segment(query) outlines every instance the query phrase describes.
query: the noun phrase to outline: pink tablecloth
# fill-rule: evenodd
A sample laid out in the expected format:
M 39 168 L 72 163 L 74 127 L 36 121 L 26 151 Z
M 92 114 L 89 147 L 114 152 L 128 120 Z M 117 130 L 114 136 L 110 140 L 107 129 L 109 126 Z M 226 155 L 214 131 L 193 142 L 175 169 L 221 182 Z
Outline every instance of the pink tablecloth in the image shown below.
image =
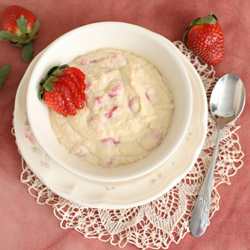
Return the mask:
M 217 15 L 224 30 L 225 36 L 225 55 L 223 60 L 215 69 L 218 77 L 230 72 L 234 72 L 240 76 L 245 84 L 248 100 L 250 88 L 249 64 L 250 60 L 250 33 L 248 27 L 250 20 L 249 10 L 250 2 L 246 0 L 240 1 L 197 1 L 193 0 L 187 1 L 183 0 L 177 1 L 156 0 L 152 1 L 134 0 L 108 0 L 104 1 L 90 0 L 73 1 L 67 0 L 61 1 L 53 0 L 34 1 L 30 0 L 8 1 L 0 0 L 0 16 L 5 8 L 12 4 L 17 4 L 33 11 L 41 22 L 40 36 L 34 44 L 36 55 L 55 39 L 64 33 L 70 30 L 86 24 L 101 21 L 121 21 L 135 24 L 145 27 L 162 35 L 173 41 L 181 40 L 185 28 L 194 18 L 207 15 L 211 11 Z M 27 191 L 27 186 L 20 182 L 21 164 L 21 158 L 17 151 L 14 137 L 11 133 L 15 94 L 19 83 L 28 65 L 22 61 L 19 48 L 12 47 L 6 42 L 0 41 L 0 67 L 8 63 L 13 64 L 8 79 L 0 91 L 0 111 L 2 119 L 0 125 L 0 205 L 0 249 L 76 249 L 119 249 L 118 245 L 113 247 L 110 243 L 104 243 L 96 239 L 87 239 L 73 229 L 64 230 L 59 227 L 59 220 L 53 215 L 51 207 L 38 205 Z M 230 186 L 223 184 L 218 189 L 221 196 L 219 211 L 215 213 L 205 234 L 199 238 L 194 238 L 191 234 L 187 234 L 178 245 L 172 243 L 168 249 L 220 249 L 224 250 L 239 249 L 250 249 L 248 234 L 250 230 L 250 184 L 249 152 L 250 142 L 248 136 L 248 129 L 250 125 L 249 112 L 249 104 L 247 100 L 245 111 L 236 123 L 242 126 L 238 132 L 242 149 L 245 154 L 243 167 L 232 177 Z M 123 249 L 136 249 L 134 245 L 127 244 Z

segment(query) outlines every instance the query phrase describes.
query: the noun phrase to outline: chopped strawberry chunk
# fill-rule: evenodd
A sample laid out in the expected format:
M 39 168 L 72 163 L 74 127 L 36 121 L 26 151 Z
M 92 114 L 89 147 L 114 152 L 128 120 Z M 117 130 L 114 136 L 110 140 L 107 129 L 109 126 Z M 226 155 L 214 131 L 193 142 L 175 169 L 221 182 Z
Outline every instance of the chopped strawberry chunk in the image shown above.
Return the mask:
M 124 58 L 121 53 L 118 53 L 113 57 L 119 59 L 124 59 Z
M 115 144 L 118 144 L 120 142 L 115 139 L 111 137 L 107 137 L 109 138 L 105 138 L 101 140 L 102 143 L 111 142 Z
M 110 58 L 111 55 L 112 57 L 114 53 L 109 53 L 105 56 L 101 57 L 97 59 L 94 59 L 88 62 L 91 64 L 94 64 L 102 61 L 108 58 Z
M 98 97 L 94 100 L 93 104 L 99 104 L 100 105 L 104 103 L 104 98 L 102 97 Z
M 145 95 L 146 97 L 149 101 L 150 103 L 151 101 L 150 97 L 147 92 L 145 92 Z
M 118 109 L 120 107 L 116 106 L 113 108 L 104 115 L 108 118 L 112 118 L 111 117 L 114 111 Z
M 112 97 L 117 96 L 120 92 L 120 91 L 122 88 L 122 82 L 118 82 L 120 83 L 113 89 L 108 92 L 108 96 L 112 98 Z
M 90 82 L 86 81 L 85 82 L 86 87 L 85 92 L 88 92 L 91 88 L 92 86 Z
M 83 56 L 82 57 L 81 65 L 85 65 L 89 62 L 88 61 L 87 57 Z
M 96 59 L 89 61 L 90 64 L 94 64 L 99 62 L 102 61 L 108 57 L 106 56 L 104 57 L 102 57 L 98 59 Z

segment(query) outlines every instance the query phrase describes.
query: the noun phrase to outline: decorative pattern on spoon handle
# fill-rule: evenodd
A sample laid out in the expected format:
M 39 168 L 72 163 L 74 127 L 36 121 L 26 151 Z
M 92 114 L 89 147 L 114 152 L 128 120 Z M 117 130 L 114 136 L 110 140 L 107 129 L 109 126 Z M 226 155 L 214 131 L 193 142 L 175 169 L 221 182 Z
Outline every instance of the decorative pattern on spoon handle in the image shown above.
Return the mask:
M 209 202 L 207 197 L 203 191 L 199 196 L 199 201 L 200 205 L 203 209 L 202 213 L 202 217 L 201 222 L 204 228 L 206 228 L 208 224 L 209 218 L 210 206 L 210 202 Z

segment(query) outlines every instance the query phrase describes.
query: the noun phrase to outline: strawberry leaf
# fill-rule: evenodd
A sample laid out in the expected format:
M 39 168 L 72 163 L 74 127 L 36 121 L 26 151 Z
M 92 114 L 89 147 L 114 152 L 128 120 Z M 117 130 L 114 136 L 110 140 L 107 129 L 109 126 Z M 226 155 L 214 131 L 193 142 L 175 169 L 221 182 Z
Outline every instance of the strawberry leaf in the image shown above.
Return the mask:
M 210 15 L 208 16 L 204 17 L 206 18 L 201 19 L 196 23 L 198 24 L 205 24 L 203 23 L 212 24 L 216 24 L 216 20 L 211 16 Z
M 215 15 L 211 13 L 212 14 L 210 14 L 206 16 L 202 19 L 198 20 L 196 24 L 206 24 L 204 23 L 211 24 L 216 24 L 216 21 L 219 21 L 217 17 L 215 16 L 217 15 Z
M 33 36 L 32 41 L 35 41 L 37 39 L 38 35 L 38 34 L 35 36 Z
M 58 80 L 56 77 L 51 76 L 51 77 L 48 78 L 43 85 L 43 87 L 46 91 L 51 92 L 53 91 L 53 86 L 54 88 L 53 83 L 54 82 Z
M 42 80 L 41 80 L 39 85 L 42 86 L 44 85 L 45 81 L 43 78 Z
M 52 92 L 54 87 L 53 82 L 57 81 L 59 80 L 55 77 L 53 76 L 49 76 L 49 78 L 47 73 L 46 80 L 42 79 L 40 82 L 40 86 L 42 86 L 41 93 L 40 91 L 39 98 L 41 100 L 43 100 L 44 90 L 44 89 L 49 92 Z M 56 67 L 58 67 L 57 65 Z M 54 66 L 53 68 L 55 68 Z
M 201 18 L 199 18 L 201 17 L 197 18 L 191 22 L 190 26 L 193 26 L 197 24 L 197 21 L 198 23 Z
M 211 13 L 211 16 L 215 19 L 217 19 L 215 20 L 219 22 L 219 20 L 216 15 Z
M 58 76 L 62 76 L 63 75 L 63 71 L 58 68 L 57 70 L 53 72 L 53 75 Z
M 31 42 L 27 44 L 23 47 L 22 53 L 22 57 L 25 62 L 30 62 L 32 60 L 34 52 L 33 46 Z
M 59 67 L 60 66 L 55 66 L 51 68 L 48 72 L 45 79 L 46 80 L 52 75 L 54 71 L 56 71 Z
M 39 100 L 42 101 L 43 101 L 44 89 L 45 88 L 42 88 L 39 94 Z
M 0 40 L 6 41 L 10 40 L 14 40 L 15 41 L 19 40 L 19 37 L 18 36 L 13 34 L 9 31 L 1 31 L 0 34 Z
M 52 83 L 53 82 L 58 81 L 58 78 L 54 76 L 50 76 L 49 79 Z
M 58 80 L 58 78 L 54 76 L 51 76 L 44 82 L 43 87 L 43 88 L 49 92 L 52 92 L 53 90 L 53 86 L 54 88 L 53 82 L 59 81 Z
M 0 76 L 0 89 L 2 87 L 4 83 L 7 79 L 6 77 L 2 76 Z
M 23 47 L 23 44 L 18 43 L 20 42 L 15 42 L 11 41 L 11 44 L 17 47 Z
M 0 70 L 0 76 L 7 76 L 9 74 L 11 67 L 11 65 L 9 64 L 7 64 L 3 66 Z
M 40 23 L 38 19 L 37 19 L 34 24 L 32 31 L 30 32 L 30 36 L 33 37 L 35 35 L 39 28 L 40 27 Z M 35 40 L 37 37 L 36 35 Z
M 21 15 L 21 17 L 17 20 L 17 24 L 20 30 L 23 34 L 27 33 L 27 21 L 23 15 Z
M 0 70 L 0 88 L 1 88 L 6 80 L 8 80 L 8 78 L 6 77 L 9 73 L 11 68 L 11 65 L 9 64 L 7 64 L 3 66 Z
M 67 64 L 66 64 L 59 66 L 55 66 L 50 69 L 47 74 L 45 80 L 46 80 L 59 69 L 61 70 L 62 69 L 69 67 Z
M 65 64 L 63 65 L 62 65 L 58 68 L 60 69 L 64 69 L 69 67 L 69 65 Z

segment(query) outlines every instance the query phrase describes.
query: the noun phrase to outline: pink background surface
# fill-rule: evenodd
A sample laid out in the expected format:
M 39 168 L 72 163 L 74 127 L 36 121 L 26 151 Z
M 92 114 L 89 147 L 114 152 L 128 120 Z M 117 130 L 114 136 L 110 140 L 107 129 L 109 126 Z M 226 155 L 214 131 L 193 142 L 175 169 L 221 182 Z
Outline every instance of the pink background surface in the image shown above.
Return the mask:
M 171 1 L 163 0 L 107 0 L 103 1 L 91 0 L 74 1 L 70 0 L 45 0 L 41 1 L 27 0 L 12 1 L 0 0 L 0 15 L 7 6 L 17 4 L 34 12 L 40 21 L 41 25 L 39 37 L 34 43 L 35 56 L 55 39 L 66 32 L 83 25 L 100 21 L 122 21 L 142 26 L 160 34 L 172 41 L 181 40 L 184 30 L 194 18 L 202 17 L 212 12 L 217 15 L 225 33 L 225 55 L 223 61 L 215 67 L 217 78 L 229 72 L 237 73 L 244 81 L 247 93 L 247 100 L 244 112 L 237 123 L 242 126 L 238 133 L 242 149 L 245 154 L 243 167 L 232 177 L 230 186 L 223 184 L 218 189 L 221 197 L 219 210 L 215 213 L 205 234 L 199 238 L 195 238 L 189 233 L 182 239 L 178 245 L 171 243 L 169 249 L 217 249 L 224 250 L 238 249 L 242 250 L 249 249 L 250 213 L 250 182 L 249 152 L 250 142 L 248 136 L 248 130 L 250 126 L 249 105 L 248 101 L 250 88 L 249 64 L 250 60 L 250 34 L 249 29 L 250 17 L 249 13 L 250 7 L 250 0 L 236 0 L 220 1 L 208 0 L 204 1 L 188 0 Z M 26 185 L 20 182 L 21 164 L 21 158 L 17 151 L 14 137 L 11 133 L 15 95 L 19 83 L 29 64 L 22 62 L 20 49 L 10 45 L 6 42 L 0 41 L 0 67 L 8 63 L 13 64 L 8 79 L 0 91 L 0 181 L 0 249 L 34 249 L 38 250 L 47 249 L 110 249 L 119 249 L 118 245 L 113 247 L 110 243 L 104 243 L 96 239 L 87 239 L 79 233 L 72 229 L 64 230 L 60 228 L 59 221 L 54 215 L 51 207 L 38 205 L 33 197 L 28 193 Z M 128 250 L 137 249 L 134 245 L 128 244 L 122 249 Z

